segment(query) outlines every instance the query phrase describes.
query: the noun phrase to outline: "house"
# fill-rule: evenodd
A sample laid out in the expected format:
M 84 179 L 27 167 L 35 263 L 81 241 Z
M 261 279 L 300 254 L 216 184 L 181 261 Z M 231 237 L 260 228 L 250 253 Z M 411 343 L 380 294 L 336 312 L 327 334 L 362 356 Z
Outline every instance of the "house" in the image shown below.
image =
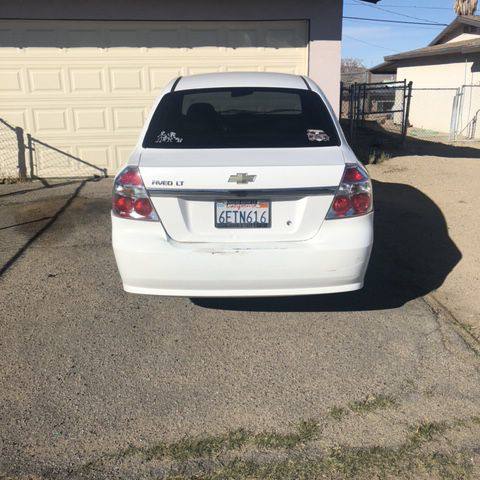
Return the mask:
M 162 0 L 24 0 L 15 2 L 2 2 L 0 17 L 0 118 L 30 134 L 34 144 L 31 162 L 37 176 L 58 176 L 62 168 L 70 174 L 82 172 L 88 164 L 114 172 L 128 157 L 154 98 L 170 79 L 184 75 L 216 71 L 270 71 L 309 75 L 320 84 L 334 107 L 338 110 L 339 98 L 342 2 L 338 0 L 177 0 L 169 2 Z M 380 0 L 363 0 L 373 4 Z
M 394 73 L 398 81 L 405 79 L 413 82 L 413 92 L 410 109 L 409 121 L 412 126 L 420 130 L 448 133 L 455 138 L 480 138 L 480 128 L 475 128 L 480 115 L 480 16 L 459 16 L 425 47 L 385 57 L 385 62 L 371 69 L 372 73 L 379 74 Z

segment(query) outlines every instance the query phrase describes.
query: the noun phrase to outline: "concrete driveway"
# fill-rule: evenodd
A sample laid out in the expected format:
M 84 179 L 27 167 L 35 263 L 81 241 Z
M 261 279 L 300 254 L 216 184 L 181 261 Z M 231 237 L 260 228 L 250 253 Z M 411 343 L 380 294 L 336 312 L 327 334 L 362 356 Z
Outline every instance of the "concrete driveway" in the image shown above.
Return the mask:
M 461 257 L 435 204 L 419 191 L 405 185 L 376 182 L 376 246 L 364 291 L 334 296 L 244 300 L 206 300 L 135 296 L 122 291 L 110 244 L 109 210 L 111 179 L 85 182 L 60 182 L 47 188 L 39 183 L 0 186 L 0 478 L 24 479 L 71 478 L 478 478 L 480 474 L 480 383 L 478 345 L 442 311 L 437 311 L 422 298 L 443 282 Z M 407 209 L 407 200 L 416 202 L 416 209 Z

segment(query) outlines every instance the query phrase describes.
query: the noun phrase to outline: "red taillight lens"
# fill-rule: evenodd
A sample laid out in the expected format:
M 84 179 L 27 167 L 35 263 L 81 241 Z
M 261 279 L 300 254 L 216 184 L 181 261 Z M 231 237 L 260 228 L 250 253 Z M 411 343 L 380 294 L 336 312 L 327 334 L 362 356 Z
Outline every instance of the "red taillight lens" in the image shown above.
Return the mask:
M 122 216 L 128 216 L 132 212 L 134 205 L 133 198 L 125 197 L 120 195 L 114 194 L 113 199 L 113 208 L 114 212 Z
M 347 167 L 344 174 L 343 181 L 343 182 L 350 183 L 361 182 L 367 180 L 367 176 L 365 176 L 356 166 L 354 167 Z
M 127 167 L 120 175 L 117 180 L 118 183 L 123 185 L 142 186 L 143 188 L 143 182 L 141 176 L 137 168 L 131 168 Z
M 346 166 L 343 177 L 326 218 L 330 219 L 347 218 L 366 214 L 372 211 L 372 190 L 370 181 L 367 173 L 360 165 L 354 164 L 350 164 Z
M 362 214 L 368 212 L 370 208 L 371 202 L 371 198 L 370 194 L 366 193 L 359 193 L 352 196 L 351 201 L 353 207 L 356 213 Z
M 144 186 L 138 167 L 128 166 L 115 178 L 112 207 L 113 214 L 123 218 L 142 220 L 157 221 L 159 220 L 152 203 Z
M 149 199 L 147 198 L 140 198 L 134 201 L 134 209 L 136 213 L 144 217 L 148 217 L 152 212 L 153 211 L 153 207 Z
M 350 200 L 347 196 L 337 196 L 334 200 L 332 206 L 333 209 L 338 216 L 344 216 L 348 211 L 351 207 Z

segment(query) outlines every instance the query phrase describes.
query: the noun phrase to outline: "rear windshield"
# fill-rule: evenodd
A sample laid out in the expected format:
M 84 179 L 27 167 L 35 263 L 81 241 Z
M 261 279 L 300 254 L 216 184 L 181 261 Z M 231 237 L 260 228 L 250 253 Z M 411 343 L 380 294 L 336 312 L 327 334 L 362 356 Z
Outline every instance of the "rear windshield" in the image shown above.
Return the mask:
M 168 93 L 162 98 L 149 125 L 143 144 L 145 148 L 195 149 L 208 148 L 261 148 L 290 147 L 318 147 L 339 145 L 339 138 L 330 114 L 320 96 L 312 91 L 295 89 L 251 88 L 223 88 L 219 89 L 187 90 Z

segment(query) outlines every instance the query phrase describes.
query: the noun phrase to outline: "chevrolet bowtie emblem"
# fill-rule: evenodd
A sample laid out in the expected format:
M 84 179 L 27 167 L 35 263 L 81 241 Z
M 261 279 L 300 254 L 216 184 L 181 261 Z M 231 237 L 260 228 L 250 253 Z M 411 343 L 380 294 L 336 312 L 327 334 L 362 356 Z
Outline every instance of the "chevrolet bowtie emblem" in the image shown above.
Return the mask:
M 246 173 L 237 173 L 234 175 L 230 175 L 228 182 L 230 183 L 245 184 L 250 183 L 255 181 L 256 177 L 256 175 L 250 175 Z

